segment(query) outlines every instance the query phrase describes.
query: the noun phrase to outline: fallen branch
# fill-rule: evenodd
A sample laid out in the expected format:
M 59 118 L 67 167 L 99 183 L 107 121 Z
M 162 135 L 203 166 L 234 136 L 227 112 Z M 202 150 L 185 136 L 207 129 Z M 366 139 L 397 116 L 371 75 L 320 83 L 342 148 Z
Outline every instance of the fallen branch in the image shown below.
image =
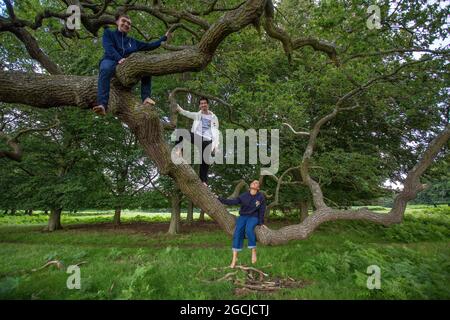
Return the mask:
M 233 269 L 238 269 L 233 272 L 229 272 L 217 279 L 213 280 L 208 280 L 198 279 L 206 283 L 228 281 L 232 282 L 235 286 L 234 295 L 243 295 L 256 292 L 274 292 L 284 288 L 302 288 L 312 283 L 311 281 L 305 280 L 296 280 L 290 277 L 282 279 L 276 277 L 271 279 L 268 274 L 259 269 L 242 265 L 238 265 Z M 212 270 L 223 270 L 231 268 L 230 266 L 222 268 L 212 268 Z M 245 278 L 241 277 L 243 271 Z M 273 265 L 269 265 L 265 267 L 270 267 Z
M 58 269 L 62 269 L 64 266 L 61 261 L 57 260 L 53 260 L 49 261 L 45 264 L 39 268 L 35 269 L 32 269 L 31 272 L 34 272 L 39 271 L 52 265 L 55 265 Z

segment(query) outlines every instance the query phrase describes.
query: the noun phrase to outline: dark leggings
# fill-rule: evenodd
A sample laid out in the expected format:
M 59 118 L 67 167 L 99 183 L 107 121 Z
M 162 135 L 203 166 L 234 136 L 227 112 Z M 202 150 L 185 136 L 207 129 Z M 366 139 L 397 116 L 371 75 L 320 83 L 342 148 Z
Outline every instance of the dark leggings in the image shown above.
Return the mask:
M 190 143 L 195 145 L 200 148 L 200 145 L 195 144 L 195 140 L 199 141 L 200 142 L 201 140 L 201 161 L 199 173 L 200 179 L 203 182 L 207 183 L 208 173 L 209 167 L 210 165 L 205 162 L 203 158 L 203 153 L 207 146 L 208 147 L 212 142 L 213 141 L 203 140 L 201 136 L 195 135 L 193 134 L 195 133 L 190 132 Z M 183 136 L 180 136 L 176 142 L 174 144 L 178 144 L 183 141 Z

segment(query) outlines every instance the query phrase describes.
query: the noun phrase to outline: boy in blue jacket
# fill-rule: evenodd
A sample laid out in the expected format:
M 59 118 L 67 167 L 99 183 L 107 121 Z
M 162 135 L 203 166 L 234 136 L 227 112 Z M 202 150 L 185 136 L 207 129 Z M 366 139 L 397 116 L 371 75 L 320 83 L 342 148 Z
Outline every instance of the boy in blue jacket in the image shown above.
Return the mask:
M 264 195 L 259 191 L 260 187 L 260 184 L 258 180 L 254 180 L 250 185 L 249 191 L 243 193 L 238 197 L 234 199 L 225 199 L 218 196 L 218 200 L 224 204 L 229 205 L 234 205 L 241 204 L 240 211 L 239 210 L 240 215 L 237 220 L 233 237 L 233 243 L 232 247 L 233 253 L 232 262 L 230 266 L 232 268 L 236 266 L 238 252 L 243 249 L 244 236 L 246 233 L 248 240 L 248 246 L 252 251 L 252 264 L 256 263 L 257 259 L 256 250 L 256 236 L 254 230 L 257 224 L 264 227 L 264 217 L 266 206 Z
M 93 109 L 94 112 L 101 115 L 105 115 L 108 108 L 108 104 L 110 87 L 110 81 L 114 74 L 117 64 L 121 64 L 125 61 L 126 57 L 135 52 L 140 51 L 146 51 L 153 50 L 159 47 L 164 40 L 165 42 L 170 35 L 168 32 L 158 40 L 153 42 L 146 43 L 127 36 L 127 34 L 131 29 L 131 19 L 126 14 L 116 14 L 116 21 L 117 29 L 113 31 L 105 28 L 102 40 L 103 47 L 105 52 L 103 57 L 100 62 L 100 68 L 98 81 L 97 105 Z M 144 104 L 156 104 L 150 97 L 151 93 L 151 76 L 146 76 L 141 79 L 141 97 Z

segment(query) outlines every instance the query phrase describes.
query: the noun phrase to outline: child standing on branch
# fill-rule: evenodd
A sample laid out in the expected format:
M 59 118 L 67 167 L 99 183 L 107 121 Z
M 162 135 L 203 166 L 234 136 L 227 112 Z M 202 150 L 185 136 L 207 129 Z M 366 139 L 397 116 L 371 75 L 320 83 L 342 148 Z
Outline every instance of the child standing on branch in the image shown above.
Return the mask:
M 256 249 L 256 237 L 254 229 L 258 224 L 265 228 L 264 221 L 264 216 L 266 208 L 265 197 L 260 191 L 260 184 L 258 180 L 254 180 L 250 185 L 249 191 L 242 193 L 239 197 L 232 199 L 225 199 L 218 196 L 218 200 L 224 204 L 229 205 L 234 205 L 241 204 L 240 211 L 239 210 L 240 215 L 237 219 L 233 237 L 232 248 L 233 252 L 231 268 L 235 267 L 237 260 L 238 252 L 243 249 L 244 235 L 246 235 L 248 239 L 248 246 L 252 251 L 252 263 L 255 264 L 257 260 Z
M 113 31 L 105 29 L 102 40 L 103 47 L 105 52 L 103 57 L 100 62 L 100 68 L 98 81 L 97 105 L 93 109 L 94 112 L 101 115 L 105 115 L 108 108 L 110 85 L 110 81 L 114 74 L 117 64 L 122 64 L 130 54 L 139 51 L 147 51 L 156 49 L 165 41 L 170 37 L 170 33 L 168 32 L 158 40 L 153 42 L 143 42 L 127 36 L 128 33 L 131 29 L 131 19 L 126 14 L 116 14 L 116 21 L 117 29 Z M 154 105 L 155 103 L 151 98 L 151 76 L 146 76 L 141 78 L 141 97 L 144 104 Z

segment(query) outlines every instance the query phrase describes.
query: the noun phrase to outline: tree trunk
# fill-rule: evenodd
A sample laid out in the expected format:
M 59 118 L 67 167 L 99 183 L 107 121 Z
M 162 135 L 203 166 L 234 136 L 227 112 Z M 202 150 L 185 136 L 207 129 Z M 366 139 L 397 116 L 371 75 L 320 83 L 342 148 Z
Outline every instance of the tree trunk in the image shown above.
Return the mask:
M 61 222 L 60 218 L 61 218 L 62 207 L 57 209 L 52 209 L 50 214 L 47 228 L 44 230 L 51 232 L 53 231 L 62 229 Z
M 11 209 L 11 215 L 15 215 L 16 211 L 16 209 Z
M 266 208 L 266 211 L 264 217 L 265 222 L 269 222 L 270 220 L 270 213 L 272 209 L 270 205 L 269 204 Z
M 48 210 L 44 210 L 44 214 L 48 215 Z
M 199 217 L 198 221 L 203 222 L 205 221 L 205 217 L 204 217 L 205 215 L 205 211 L 202 209 L 201 208 Z
M 299 208 L 299 213 L 300 222 L 303 222 L 308 216 L 308 214 L 309 202 L 305 200 L 304 201 L 300 201 Z
M 169 228 L 168 233 L 173 235 L 179 233 L 180 231 L 180 209 L 181 195 L 178 193 L 180 192 L 176 192 L 172 195 L 171 200 L 172 206 L 171 219 Z
M 187 224 L 189 224 L 189 225 L 193 223 L 193 210 L 194 208 L 193 203 L 192 201 L 188 201 L 187 216 Z
M 119 225 L 121 224 L 121 207 L 119 206 L 115 208 L 115 213 L 113 219 L 113 224 L 118 226 Z
M 8 213 L 8 209 L 5 209 L 4 214 L 5 215 L 9 214 Z

